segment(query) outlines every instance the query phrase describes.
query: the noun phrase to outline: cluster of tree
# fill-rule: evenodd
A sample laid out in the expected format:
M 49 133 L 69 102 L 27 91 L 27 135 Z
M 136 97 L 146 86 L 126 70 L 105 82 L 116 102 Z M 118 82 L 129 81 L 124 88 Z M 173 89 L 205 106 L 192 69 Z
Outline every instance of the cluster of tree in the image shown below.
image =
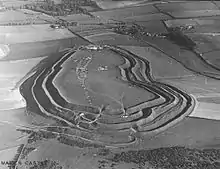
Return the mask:
M 88 6 L 93 4 L 95 3 L 91 0 L 62 0 L 62 4 L 69 4 L 67 5 L 76 4 L 82 6 L 86 6 L 84 5 Z
M 6 11 L 20 9 L 25 9 L 25 5 L 20 5 L 22 6 L 16 6 L 18 7 L 12 6 L 8 7 L 10 6 L 2 8 L 1 7 L 0 11 Z
M 34 10 L 34 11 L 46 13 L 46 14 L 54 16 L 63 16 L 73 14 L 80 13 L 80 11 L 78 7 L 77 6 L 70 8 L 69 6 L 68 8 L 63 5 L 51 5 L 53 6 L 47 5 L 30 5 L 32 6 L 27 6 L 26 9 Z
M 72 22 L 62 21 L 59 21 L 55 22 L 55 24 L 51 24 L 50 27 L 54 29 L 60 29 L 70 26 L 77 26 L 77 22 Z
M 121 24 L 117 25 L 114 29 L 114 31 L 120 34 L 131 35 L 133 35 L 139 32 L 141 33 L 143 30 L 137 25 L 128 25 Z
M 57 2 L 55 5 L 54 1 L 50 0 L 45 0 L 45 1 L 41 3 L 29 4 L 24 6 L 25 9 L 35 10 L 34 11 L 46 13 L 46 14 L 54 16 L 64 16 L 68 15 L 81 13 L 88 14 L 90 13 L 85 9 L 84 9 L 79 6 L 87 5 L 91 5 L 95 3 L 94 2 L 90 0 L 62 0 L 61 3 L 57 4 Z
M 18 26 L 25 25 L 38 24 L 32 21 L 28 21 L 26 22 L 16 22 L 2 23 L 0 25 L 3 26 Z

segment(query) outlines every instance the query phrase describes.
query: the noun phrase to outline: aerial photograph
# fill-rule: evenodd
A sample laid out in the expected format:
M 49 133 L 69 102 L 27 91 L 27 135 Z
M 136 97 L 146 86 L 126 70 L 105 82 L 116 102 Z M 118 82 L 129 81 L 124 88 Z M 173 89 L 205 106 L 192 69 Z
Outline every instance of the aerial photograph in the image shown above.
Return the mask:
M 0 169 L 220 169 L 220 1 L 208 0 L 73 0 L 0 0 Z

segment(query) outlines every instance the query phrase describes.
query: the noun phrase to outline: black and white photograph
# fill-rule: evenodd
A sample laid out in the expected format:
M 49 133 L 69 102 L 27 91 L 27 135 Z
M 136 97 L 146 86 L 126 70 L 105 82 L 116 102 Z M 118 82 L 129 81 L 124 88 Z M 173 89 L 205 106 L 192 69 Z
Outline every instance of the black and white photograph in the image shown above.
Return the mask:
M 208 0 L 64 0 L 0 0 L 0 169 L 220 169 L 220 1 Z

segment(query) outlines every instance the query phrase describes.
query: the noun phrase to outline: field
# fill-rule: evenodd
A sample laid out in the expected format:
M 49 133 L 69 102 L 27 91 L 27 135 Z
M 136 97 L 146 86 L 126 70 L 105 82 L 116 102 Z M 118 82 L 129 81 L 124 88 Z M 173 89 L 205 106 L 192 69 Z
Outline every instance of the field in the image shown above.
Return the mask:
M 4 11 L 0 13 L 0 16 L 1 20 L 0 18 L 1 24 L 0 24 L 1 26 L 8 25 L 24 25 L 32 23 L 37 24 L 43 24 L 48 23 L 45 20 L 41 19 L 39 19 L 39 17 L 32 15 L 25 14 L 22 12 L 18 10 L 16 11 Z M 46 17 L 45 19 L 47 19 Z
M 106 0 L 108 1 L 104 0 L 94 0 L 97 4 L 99 6 L 103 9 L 109 9 L 120 8 L 128 6 L 131 6 L 139 3 L 144 2 L 144 0 L 140 0 L 134 1 L 130 0 L 132 1 L 116 1 Z
M 189 1 L 185 2 L 135 1 L 96 1 L 101 9 L 97 11 L 63 16 L 52 16 L 19 7 L 26 4 L 33 4 L 34 1 L 15 1 L 0 1 L 0 6 L 7 9 L 0 11 L 0 159 L 0 168 L 6 169 L 11 166 L 20 169 L 59 169 L 153 169 L 220 169 L 220 90 L 219 86 L 220 74 L 220 61 L 218 56 L 220 49 L 219 40 L 220 2 L 204 2 Z
M 14 44 L 10 44 L 9 47 L 10 51 L 7 56 L 4 57 L 3 60 L 10 60 L 25 59 L 39 57 L 51 55 L 57 52 L 65 49 L 68 48 L 81 45 L 82 44 L 87 44 L 87 42 L 77 38 L 78 37 L 74 38 L 70 38 L 57 40 L 53 40 L 34 42 L 18 43 Z
M 42 25 L 34 25 L 14 26 L 4 26 L 0 27 L 0 31 L 2 35 L 2 43 L 9 44 L 29 43 L 34 42 L 40 42 L 54 40 L 65 39 L 72 38 L 75 36 L 66 29 L 59 29 L 55 30 L 51 28 L 49 24 L 44 24 Z M 4 38 L 4 42 L 3 40 Z
M 37 0 L 31 0 L 27 1 L 23 0 L 1 0 L 1 4 L 2 3 L 4 7 L 18 7 L 23 6 L 23 5 L 32 3 L 36 1 Z

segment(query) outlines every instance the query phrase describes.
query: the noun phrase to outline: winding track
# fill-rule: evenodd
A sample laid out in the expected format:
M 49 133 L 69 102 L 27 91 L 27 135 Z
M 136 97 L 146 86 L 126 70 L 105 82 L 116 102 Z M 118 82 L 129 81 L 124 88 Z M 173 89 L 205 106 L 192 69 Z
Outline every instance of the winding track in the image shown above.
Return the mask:
M 116 46 L 104 46 L 100 48 L 89 49 L 89 47 L 82 47 L 75 50 L 64 52 L 62 56 L 51 60 L 46 58 L 45 62 L 50 66 L 45 66 L 37 68 L 35 73 L 24 81 L 20 87 L 20 91 L 27 103 L 27 110 L 60 120 L 67 124 L 69 128 L 65 129 L 65 134 L 71 135 L 92 142 L 104 145 L 118 147 L 125 147 L 137 144 L 139 136 L 151 136 L 163 131 L 181 120 L 192 111 L 195 105 L 194 98 L 173 86 L 154 81 L 151 74 L 149 62 L 145 59 L 133 54 L 131 52 Z M 108 51 L 113 53 L 125 61 L 122 65 L 117 66 L 120 71 L 120 77 L 119 81 L 136 88 L 140 88 L 146 90 L 154 95 L 153 99 L 145 100 L 133 106 L 123 108 L 113 109 L 106 107 L 98 107 L 91 104 L 75 104 L 69 101 L 65 96 L 57 83 L 56 83 L 63 74 L 68 71 L 64 65 L 71 61 L 76 56 L 76 52 L 84 51 L 94 50 L 95 52 Z M 93 61 L 91 57 L 88 63 L 82 56 L 80 60 L 81 67 L 75 67 L 75 72 L 77 75 L 77 69 L 83 70 L 82 74 L 82 80 L 86 81 L 86 73 L 88 64 Z M 90 92 L 101 96 L 102 94 L 93 91 L 85 86 L 84 85 L 85 93 L 89 96 Z M 111 98 L 110 96 L 104 96 L 106 97 Z

